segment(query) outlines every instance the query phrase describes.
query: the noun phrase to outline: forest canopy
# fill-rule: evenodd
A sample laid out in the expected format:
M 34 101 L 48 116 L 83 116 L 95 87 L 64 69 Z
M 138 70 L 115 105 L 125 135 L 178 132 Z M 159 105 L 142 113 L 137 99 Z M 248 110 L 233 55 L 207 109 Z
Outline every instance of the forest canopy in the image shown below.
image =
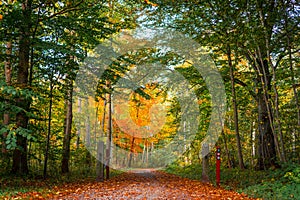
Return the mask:
M 247 168 L 262 170 L 279 167 L 288 161 L 296 163 L 300 163 L 300 104 L 299 100 L 300 48 L 299 44 L 300 30 L 300 5 L 298 1 L 290 0 L 244 1 L 172 1 L 90 0 L 37 1 L 33 0 L 6 0 L 0 2 L 0 73 L 0 139 L 1 143 L 0 164 L 2 173 L 10 172 L 20 174 L 36 173 L 45 177 L 49 174 L 66 173 L 84 168 L 95 169 L 98 140 L 106 142 L 105 161 L 106 171 L 111 163 L 116 164 L 116 168 L 139 167 L 150 167 L 174 157 L 178 165 L 185 166 L 195 163 L 200 163 L 202 143 L 212 122 L 221 127 L 219 136 L 210 147 L 212 151 L 215 145 L 221 146 L 223 154 L 223 166 L 227 168 Z M 226 94 L 226 108 L 221 104 L 215 105 L 207 77 L 197 70 L 197 63 L 177 52 L 193 49 L 193 42 L 189 48 L 186 44 L 166 48 L 162 45 L 150 47 L 144 44 L 143 37 L 137 43 L 124 33 L 131 33 L 137 30 L 165 30 L 171 39 L 178 40 L 171 33 L 178 32 L 203 48 L 191 56 L 208 56 L 222 80 Z M 119 34 L 123 34 L 123 40 L 118 42 L 128 45 L 129 51 L 116 56 L 113 41 Z M 172 155 L 162 153 L 157 156 L 153 156 L 157 150 L 165 147 L 175 139 L 183 143 L 172 150 Z M 102 72 L 101 76 L 88 76 L 94 69 L 87 62 L 97 66 L 107 65 L 107 59 L 112 59 Z M 211 116 L 217 105 L 226 111 L 221 120 L 211 121 Z M 193 93 L 194 100 L 184 107 L 177 95 L 183 95 Z M 92 81 L 95 86 L 83 91 L 78 84 L 79 77 L 82 84 Z M 126 87 L 133 90 L 126 97 L 127 103 L 119 101 Z M 143 36 L 151 40 L 151 33 L 142 31 Z M 145 135 L 141 134 L 142 126 L 147 134 L 151 128 L 155 131 Z M 124 107 L 128 107 L 129 114 L 122 116 Z M 175 73 L 180 74 L 181 79 L 174 78 Z M 81 70 L 85 70 L 85 76 L 80 76 Z M 193 133 L 193 138 L 189 138 L 188 132 Z M 212 155 L 208 153 L 209 159 L 213 160 Z M 158 42 L 168 41 L 161 38 Z M 168 79 L 172 84 L 165 84 Z M 129 117 L 134 124 L 129 124 Z M 123 86 L 120 80 L 126 81 Z M 139 82 L 134 76 L 141 78 Z M 141 81 L 147 79 L 148 83 Z M 103 52 L 99 50 L 101 45 Z

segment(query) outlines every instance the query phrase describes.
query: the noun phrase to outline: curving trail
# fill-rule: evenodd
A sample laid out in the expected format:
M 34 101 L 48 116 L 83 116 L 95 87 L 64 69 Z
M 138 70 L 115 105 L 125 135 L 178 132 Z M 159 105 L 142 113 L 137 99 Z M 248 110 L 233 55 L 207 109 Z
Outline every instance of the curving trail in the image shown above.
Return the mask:
M 123 174 L 103 183 L 92 183 L 81 185 L 71 186 L 66 186 L 61 193 L 59 192 L 48 198 L 53 200 L 61 199 L 78 200 L 82 199 L 117 200 L 163 200 L 176 199 L 180 200 L 197 199 L 214 199 L 218 200 L 225 199 L 229 200 L 236 199 L 251 199 L 243 195 L 232 191 L 228 191 L 221 188 L 216 188 L 210 185 L 202 183 L 198 181 L 183 178 L 162 172 L 149 169 L 137 170 L 126 173 Z

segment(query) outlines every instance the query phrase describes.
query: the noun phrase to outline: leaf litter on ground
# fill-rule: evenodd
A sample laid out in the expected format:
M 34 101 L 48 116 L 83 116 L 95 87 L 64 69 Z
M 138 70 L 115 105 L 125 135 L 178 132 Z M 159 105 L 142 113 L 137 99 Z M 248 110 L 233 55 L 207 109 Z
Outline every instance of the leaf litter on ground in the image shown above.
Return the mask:
M 109 180 L 102 182 L 93 181 L 77 183 L 68 183 L 58 187 L 53 187 L 51 191 L 46 194 L 34 191 L 31 192 L 21 193 L 6 199 L 42 199 L 65 200 L 97 199 L 104 200 L 156 200 L 164 200 L 175 199 L 186 200 L 190 199 L 192 200 L 196 199 L 227 200 L 234 200 L 241 199 L 250 200 L 254 198 L 248 198 L 245 194 L 241 194 L 234 191 L 231 191 L 216 187 L 210 184 L 206 184 L 196 180 L 192 180 L 163 172 L 150 169 L 146 169 L 142 170 L 136 170 L 124 173 Z

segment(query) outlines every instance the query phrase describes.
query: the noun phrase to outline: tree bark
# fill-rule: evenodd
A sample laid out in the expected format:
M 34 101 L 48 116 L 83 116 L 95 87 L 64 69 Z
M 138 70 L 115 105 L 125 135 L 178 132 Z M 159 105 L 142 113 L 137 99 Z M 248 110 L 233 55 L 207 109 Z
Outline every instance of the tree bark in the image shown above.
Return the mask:
M 72 119 L 73 117 L 72 112 L 72 108 L 73 88 L 73 81 L 69 79 L 68 84 L 69 84 L 67 89 L 66 102 L 67 107 L 66 108 L 65 126 L 64 129 L 63 148 L 62 158 L 61 167 L 61 172 L 64 173 L 68 173 L 69 171 L 69 167 L 70 151 L 71 129 L 72 131 Z
M 205 143 L 204 143 L 202 147 L 202 153 L 201 151 L 202 155 L 202 179 L 201 177 L 202 182 L 207 183 L 209 183 L 210 179 L 209 181 L 209 145 Z
M 77 131 L 77 136 L 76 145 L 76 149 L 79 149 L 80 143 L 81 126 L 80 122 L 78 122 Z M 78 109 L 77 111 L 80 115 L 81 113 L 81 98 L 78 98 Z
M 106 96 L 108 96 L 108 102 L 107 100 L 108 108 L 108 118 L 107 135 L 106 153 L 106 179 L 108 180 L 110 176 L 110 164 L 111 150 L 112 132 L 112 108 L 111 99 L 111 95 L 110 93 Z M 108 88 L 112 89 L 111 88 L 110 83 L 108 83 Z
M 32 5 L 32 0 L 28 0 L 22 3 L 22 9 L 23 23 L 20 27 L 19 48 L 19 62 L 17 74 L 17 82 L 18 86 L 22 89 L 26 89 L 28 85 L 29 68 L 30 50 L 30 28 Z M 27 138 L 22 135 L 18 134 L 17 137 L 17 145 L 18 147 L 14 150 L 13 155 L 12 173 L 25 174 L 29 172 L 28 168 L 27 159 Z M 16 105 L 23 109 L 16 114 L 16 127 L 25 130 L 27 129 L 28 122 L 28 118 L 25 111 L 28 111 L 30 106 L 30 102 L 21 96 L 16 99 Z
M 268 168 L 272 166 L 276 166 L 276 151 L 275 146 L 274 137 L 269 117 L 270 117 L 267 103 L 270 99 L 263 94 L 263 90 L 262 88 L 258 88 L 257 100 L 258 108 L 258 125 L 259 135 L 258 144 L 259 142 L 258 151 L 258 168 L 261 170 Z
M 264 169 L 268 168 L 272 166 L 277 166 L 276 160 L 277 162 L 276 150 L 280 155 L 280 149 L 279 147 L 277 135 L 274 129 L 274 123 L 273 125 L 274 118 L 270 101 L 271 82 L 273 78 L 270 73 L 269 67 L 272 67 L 271 53 L 270 42 L 272 39 L 272 33 L 275 26 L 272 14 L 270 14 L 276 10 L 276 4 L 274 0 L 269 2 L 268 6 L 264 7 L 262 3 L 256 0 L 256 7 L 259 18 L 260 26 L 263 27 L 261 32 L 263 40 L 259 41 L 256 48 L 255 52 L 257 61 L 257 67 L 259 75 L 257 78 L 260 79 L 261 87 L 258 88 L 258 94 L 257 98 L 258 104 L 259 116 L 258 125 L 260 134 L 259 139 L 260 137 L 259 156 L 259 160 L 258 164 L 260 169 Z
M 134 144 L 135 138 L 133 135 L 130 148 L 129 155 L 128 167 L 130 168 L 132 163 L 132 161 L 134 150 Z
M 51 128 L 52 112 L 53 98 L 53 87 L 54 89 L 53 81 L 53 71 L 52 71 L 50 83 L 50 93 L 49 97 L 50 99 L 49 106 L 48 123 L 48 128 L 47 135 L 46 146 L 44 162 L 44 167 L 43 172 L 44 180 L 47 176 L 47 170 L 48 158 L 50 146 L 50 142 Z
M 229 169 L 233 168 L 232 167 L 231 159 L 230 154 L 227 143 L 226 134 L 225 136 L 224 127 L 221 132 L 221 134 L 223 137 L 224 145 L 227 158 L 227 164 Z
M 97 145 L 97 156 L 96 173 L 96 181 L 101 182 L 105 181 L 104 180 L 104 163 L 103 165 L 104 157 L 104 143 L 103 141 L 99 141 Z
M 91 135 L 90 118 L 89 113 L 87 113 L 86 120 L 86 125 L 85 123 L 86 129 L 86 147 L 89 149 L 91 146 Z M 88 149 L 86 152 L 86 155 L 85 162 L 88 168 L 89 170 L 91 166 L 91 161 L 92 161 L 90 152 L 89 151 Z M 86 101 L 86 107 L 88 111 L 88 98 Z
M 275 114 L 276 119 L 275 120 L 276 122 L 274 128 L 276 127 L 280 138 L 280 147 L 279 149 L 279 144 L 277 144 L 278 146 L 278 154 L 281 162 L 286 162 L 285 150 L 284 146 L 282 130 L 281 122 L 280 118 L 279 103 L 279 98 L 277 88 L 276 75 L 275 68 L 273 64 L 270 65 L 272 65 L 273 81 L 273 88 L 275 96 L 274 98 Z M 277 134 L 274 134 L 275 139 L 275 143 L 278 143 L 277 138 Z
M 236 101 L 236 95 L 234 79 L 234 71 L 231 56 L 231 50 L 229 45 L 228 44 L 227 50 L 227 54 L 228 62 L 230 70 L 231 87 L 232 97 L 232 101 L 234 112 L 234 123 L 237 147 L 238 151 L 239 169 L 244 169 L 245 168 L 243 158 L 242 149 L 240 140 L 238 116 L 238 111 Z

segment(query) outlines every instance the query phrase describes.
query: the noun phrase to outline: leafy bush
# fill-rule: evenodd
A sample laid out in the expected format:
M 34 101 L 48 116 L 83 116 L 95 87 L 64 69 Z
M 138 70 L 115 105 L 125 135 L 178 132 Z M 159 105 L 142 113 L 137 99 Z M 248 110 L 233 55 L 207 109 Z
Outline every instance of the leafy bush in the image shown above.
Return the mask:
M 246 189 L 240 190 L 240 192 L 243 192 L 253 197 L 258 197 L 266 199 L 278 199 L 282 200 L 295 199 L 300 199 L 300 185 L 298 184 L 287 183 L 283 183 L 280 181 L 275 181 L 271 182 L 266 182 L 259 184 L 247 187 Z
M 300 199 L 300 166 L 296 164 L 291 163 L 283 164 L 281 169 L 273 170 L 268 171 L 266 176 L 264 180 L 256 184 L 240 190 L 239 191 L 243 192 L 253 197 L 260 197 L 266 199 Z

